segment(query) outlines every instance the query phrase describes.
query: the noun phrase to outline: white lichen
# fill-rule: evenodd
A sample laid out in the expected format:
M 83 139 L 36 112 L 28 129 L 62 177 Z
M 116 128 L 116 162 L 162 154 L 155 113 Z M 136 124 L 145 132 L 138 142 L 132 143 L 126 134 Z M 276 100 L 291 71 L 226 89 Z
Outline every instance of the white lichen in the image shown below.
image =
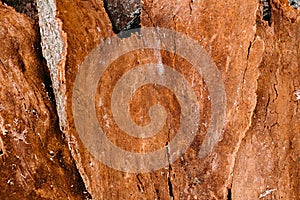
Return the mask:
M 296 100 L 300 100 L 300 90 L 296 90 L 295 92 L 294 90 L 294 94 L 296 98 Z
M 17 132 L 15 128 L 13 128 L 11 132 L 12 135 L 15 141 L 19 142 L 20 141 L 24 142 L 25 144 L 29 144 L 26 140 L 27 129 L 26 131 L 26 129 L 24 130 L 20 133 Z
M 262 198 L 270 194 L 275 191 L 277 190 L 275 189 L 270 189 L 266 190 L 263 194 L 262 192 L 259 196 L 259 198 Z
M 2 117 L 0 115 L 0 128 L 1 132 L 5 137 L 7 135 L 8 131 L 5 127 L 8 125 L 4 125 L 4 121 Z

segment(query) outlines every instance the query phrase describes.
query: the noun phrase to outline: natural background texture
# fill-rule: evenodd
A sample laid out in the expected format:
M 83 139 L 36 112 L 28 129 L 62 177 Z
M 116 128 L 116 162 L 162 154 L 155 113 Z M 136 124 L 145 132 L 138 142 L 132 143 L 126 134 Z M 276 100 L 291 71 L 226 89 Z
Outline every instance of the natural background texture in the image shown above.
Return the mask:
M 0 9 L 0 167 L 0 199 L 251 199 L 300 199 L 300 113 L 299 109 L 300 93 L 300 10 L 290 6 L 288 0 L 255 1 L 228 0 L 220 1 L 204 1 L 188 0 L 174 1 L 148 0 L 144 1 L 60 0 L 56 2 L 56 19 L 59 24 L 67 51 L 56 68 L 64 71 L 64 77 L 59 81 L 66 86 L 65 101 L 66 115 L 65 121 L 59 124 L 57 106 L 57 88 L 52 89 L 54 79 L 49 76 L 54 72 L 47 68 L 47 61 L 43 58 L 42 51 L 40 29 L 44 25 L 38 23 L 44 14 L 38 13 L 35 0 L 16 1 L 3 0 Z M 227 123 L 221 140 L 206 158 L 199 158 L 198 152 L 209 124 L 210 108 L 209 93 L 201 76 L 193 70 L 189 63 L 177 56 L 166 52 L 159 52 L 162 62 L 178 70 L 191 82 L 196 79 L 194 90 L 199 97 L 201 111 L 199 132 L 191 146 L 181 158 L 166 168 L 150 173 L 133 174 L 121 172 L 107 167 L 99 162 L 89 153 L 81 142 L 75 129 L 72 113 L 72 92 L 77 72 L 81 64 L 92 49 L 117 32 L 138 26 L 167 28 L 184 33 L 197 41 L 211 56 L 221 73 L 225 86 L 227 98 Z M 164 146 L 174 136 L 168 132 L 169 127 L 178 127 L 178 115 L 179 105 L 176 99 L 169 91 L 161 87 L 149 85 L 137 92 L 130 103 L 132 116 L 139 124 L 148 123 L 147 108 L 158 101 L 166 108 L 168 114 L 167 123 L 159 136 L 146 142 L 127 136 L 119 130 L 114 121 L 110 110 L 98 110 L 99 124 L 111 124 L 104 132 L 112 142 L 125 149 L 137 152 L 146 151 L 140 147 L 146 144 L 146 150 Z M 119 77 L 134 65 L 158 61 L 157 52 L 150 51 L 136 51 L 129 55 L 124 55 L 110 66 L 99 83 L 99 95 L 108 107 L 113 86 Z M 130 17 L 124 16 L 131 12 L 136 13 Z M 138 121 L 143 116 L 146 121 Z

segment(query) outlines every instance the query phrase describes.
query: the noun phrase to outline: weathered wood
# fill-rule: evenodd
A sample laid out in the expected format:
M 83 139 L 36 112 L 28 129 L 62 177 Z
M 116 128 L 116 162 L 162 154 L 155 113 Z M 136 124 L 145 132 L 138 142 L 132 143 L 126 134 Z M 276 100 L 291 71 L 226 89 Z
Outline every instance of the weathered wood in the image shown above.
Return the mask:
M 17 14 L 6 6 L 2 6 L 3 12 L 13 13 L 10 17 L 0 18 L 0 27 L 12 26 L 30 35 L 14 35 L 10 41 L 20 41 L 21 46 L 11 46 L 12 42 L 0 40 L 7 51 L 1 54 L 3 77 L 11 73 L 15 75 L 3 82 L 1 106 L 2 133 L 0 143 L 3 160 L 1 165 L 4 169 L 2 178 L 5 186 L 3 196 L 15 197 L 20 196 L 26 191 L 26 198 L 30 199 L 30 195 L 51 199 L 55 197 L 64 199 L 63 194 L 71 199 L 88 198 L 87 190 L 94 199 L 298 199 L 299 195 L 300 141 L 299 110 L 300 90 L 299 75 L 300 11 L 288 5 L 288 0 L 256 1 L 192 1 L 188 0 L 176 1 L 114 1 L 90 0 L 85 1 L 73 0 L 64 0 L 56 1 L 38 1 L 43 53 L 50 71 L 62 133 L 58 129 L 58 121 L 53 107 L 54 102 L 47 99 L 41 84 L 51 85 L 43 68 L 27 66 L 43 66 L 40 48 L 35 51 L 31 48 L 38 40 L 32 24 L 24 15 Z M 77 128 L 76 120 L 81 119 L 80 123 L 90 123 L 89 118 L 74 116 L 74 86 L 78 96 L 77 102 L 92 102 L 100 126 L 111 143 L 127 151 L 142 154 L 158 149 L 165 149 L 168 160 L 172 157 L 166 144 L 170 144 L 175 137 L 181 123 L 183 108 L 178 98 L 170 89 L 157 84 L 148 84 L 136 90 L 130 97 L 129 106 L 130 117 L 137 124 L 143 126 L 152 123 L 149 108 L 158 103 L 164 107 L 166 113 L 156 113 L 161 117 L 157 124 L 166 116 L 165 124 L 157 134 L 150 138 L 140 138 L 131 136 L 119 127 L 118 119 L 113 113 L 124 95 L 117 95 L 120 101 L 112 99 L 119 80 L 136 67 L 150 62 L 157 64 L 157 73 L 167 73 L 161 66 L 166 65 L 183 75 L 195 94 L 199 109 L 198 131 L 191 145 L 178 160 L 152 172 L 136 173 L 125 172 L 133 165 L 143 164 L 142 160 L 128 163 L 122 172 L 99 161 L 98 156 L 90 152 L 93 141 L 87 144 Z M 204 68 L 200 73 L 190 60 L 180 57 L 180 44 L 176 44 L 175 52 L 168 52 L 164 50 L 135 50 L 114 60 L 101 75 L 97 84 L 95 99 L 87 101 L 79 98 L 89 90 L 78 90 L 78 85 L 85 85 L 98 70 L 93 68 L 80 82 L 76 81 L 84 66 L 100 66 L 101 61 L 114 53 L 119 53 L 128 48 L 133 48 L 139 36 L 132 40 L 127 37 L 121 40 L 127 44 L 126 48 L 111 38 L 117 32 L 140 25 L 134 22 L 132 27 L 129 20 L 134 20 L 143 27 L 165 28 L 178 32 L 175 38 L 169 37 L 176 43 L 182 33 L 196 41 L 208 54 L 200 53 L 191 60 L 195 60 L 209 56 L 220 75 L 214 74 L 219 82 L 224 83 L 226 98 L 226 120 L 216 124 L 224 128 L 212 149 L 203 147 L 207 139 L 212 136 L 208 134 L 209 128 L 213 123 L 211 118 L 216 110 L 212 111 L 215 99 L 212 90 L 212 81 L 208 80 Z M 49 179 L 37 189 L 38 180 L 20 181 L 21 185 L 15 190 L 9 190 L 12 186 L 8 180 L 8 169 L 17 157 L 11 156 L 27 151 L 29 144 L 32 157 L 19 158 L 23 163 L 26 159 L 32 164 L 33 168 L 23 167 L 35 172 L 41 162 L 45 163 Z M 26 133 L 18 135 L 18 140 L 14 139 L 14 131 L 8 130 L 7 123 L 14 124 L 14 115 L 23 116 L 16 133 L 26 129 Z M 96 50 L 88 63 L 86 59 L 94 48 L 106 42 L 115 48 L 108 51 Z M 197 50 L 194 43 L 185 43 L 184 47 L 192 52 Z M 46 2 L 50 3 L 54 8 L 51 12 L 41 5 Z M 15 91 L 14 84 L 32 93 Z M 9 54 L 15 56 L 12 62 L 3 62 Z M 114 160 L 112 156 L 110 163 L 123 162 L 124 157 Z M 25 104 L 27 110 L 36 110 L 29 114 L 23 108 L 15 109 Z M 133 75 L 130 80 L 138 80 L 139 75 Z M 23 183 L 32 184 L 36 187 L 26 187 Z M 86 132 L 86 138 L 92 137 L 91 132 Z M 6 28 L 1 28 L 0 33 L 5 34 Z M 8 19 L 14 19 L 15 22 L 6 23 Z M 18 96 L 23 96 L 26 100 L 18 100 Z M 6 67 L 12 64 L 21 68 Z M 12 111 L 5 111 L 6 104 Z M 32 155 L 37 155 L 39 162 L 34 159 Z M 89 114 L 94 109 L 86 108 Z M 10 150 L 15 144 L 18 149 Z M 164 45 L 157 39 L 157 45 Z M 10 90 L 15 92 L 15 98 L 11 94 Z M 169 41 L 161 36 L 162 41 Z M 44 172 L 37 172 L 38 177 Z M 43 112 L 49 113 L 42 117 Z M 137 13 L 140 7 L 142 13 Z M 55 47 L 61 47 L 58 52 Z M 27 25 L 20 26 L 26 21 Z
M 47 69 L 41 53 L 40 42 L 38 34 L 38 29 L 34 29 L 34 21 L 23 15 L 16 12 L 10 7 L 4 5 L 0 5 L 0 44 L 1 48 L 0 55 L 0 126 L 1 130 L 0 135 L 0 182 L 1 186 L 0 199 L 82 199 L 89 196 L 83 182 L 70 153 L 65 137 L 59 129 L 57 115 L 55 109 L 53 95 L 52 91 L 50 87 L 51 83 Z

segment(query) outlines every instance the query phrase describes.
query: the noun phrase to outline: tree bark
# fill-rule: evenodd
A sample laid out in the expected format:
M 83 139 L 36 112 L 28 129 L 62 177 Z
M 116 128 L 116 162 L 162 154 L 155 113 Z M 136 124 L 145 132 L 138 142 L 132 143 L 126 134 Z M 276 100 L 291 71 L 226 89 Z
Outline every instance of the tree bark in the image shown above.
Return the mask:
M 300 165 L 300 116 L 299 111 L 300 89 L 300 8 L 298 1 L 276 0 L 259 2 L 255 0 L 195 1 L 186 0 L 178 1 L 145 1 L 59 0 L 38 0 L 25 3 L 6 1 L 0 7 L 0 72 L 1 80 L 0 98 L 0 137 L 1 199 L 281 199 L 299 199 L 300 193 L 299 175 Z M 165 149 L 168 160 L 171 156 L 168 148 L 181 126 L 181 114 L 185 107 L 169 89 L 158 84 L 147 84 L 137 89 L 131 96 L 129 103 L 130 116 L 136 124 L 144 126 L 152 122 L 150 107 L 158 103 L 165 108 L 166 120 L 160 131 L 151 138 L 141 138 L 130 136 L 120 128 L 113 112 L 112 97 L 119 80 L 137 66 L 149 63 L 164 64 L 183 75 L 195 93 L 199 111 L 196 134 L 186 151 L 176 160 L 161 168 L 146 172 L 131 172 L 129 166 L 140 166 L 143 162 L 128 163 L 119 170 L 103 162 L 91 151 L 93 143 L 87 144 L 78 129 L 76 119 L 80 119 L 81 123 L 91 123 L 74 111 L 74 101 L 85 102 L 73 98 L 78 93 L 84 95 L 85 91 L 78 91 L 78 75 L 84 66 L 92 64 L 112 54 L 122 52 L 113 39 L 118 32 L 124 42 L 137 33 L 125 34 L 128 30 L 139 27 L 164 28 L 178 33 L 174 40 L 180 37 L 180 33 L 196 42 L 207 54 L 194 56 L 193 61 L 208 54 L 219 74 L 215 82 L 208 80 L 211 74 L 205 75 L 205 65 L 199 73 L 191 61 L 179 56 L 181 46 L 192 52 L 197 50 L 191 43 L 175 45 L 175 51 L 149 49 L 132 51 L 119 57 L 110 64 L 99 79 L 93 104 L 99 125 L 112 144 L 129 152 L 145 154 L 157 149 Z M 219 81 L 224 85 L 226 117 L 216 125 L 222 128 L 214 146 L 203 151 L 207 138 L 214 137 L 208 134 L 213 123 L 214 101 L 223 102 L 215 98 L 211 89 Z M 111 52 L 94 49 L 110 40 L 115 47 Z M 112 158 L 108 162 L 121 164 L 127 158 L 120 157 L 117 161 Z M 137 38 L 128 43 L 128 48 L 133 48 Z M 93 61 L 91 54 L 101 59 Z M 91 70 L 85 80 L 95 73 Z M 140 76 L 133 76 L 131 80 L 136 81 Z M 86 138 L 91 137 L 87 131 Z

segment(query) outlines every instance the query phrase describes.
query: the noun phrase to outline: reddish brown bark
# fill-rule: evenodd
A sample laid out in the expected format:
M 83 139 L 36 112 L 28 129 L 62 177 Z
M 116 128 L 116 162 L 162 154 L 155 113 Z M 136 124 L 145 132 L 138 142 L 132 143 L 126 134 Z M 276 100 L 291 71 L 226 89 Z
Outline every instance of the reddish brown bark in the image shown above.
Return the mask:
M 49 79 L 38 43 L 37 24 L 6 6 L 1 6 L 0 32 L 5 39 L 0 41 L 3 50 L 0 54 L 2 77 L 0 115 L 2 132 L 0 140 L 0 150 L 1 182 L 5 189 L 0 193 L 0 197 L 12 199 L 19 197 L 42 199 L 64 198 L 79 199 L 88 197 L 87 190 L 93 199 L 296 199 L 300 196 L 299 191 L 300 146 L 299 133 L 300 67 L 300 11 L 288 5 L 288 1 L 274 0 L 264 5 L 254 0 L 243 2 L 237 0 L 229 1 L 141 1 L 142 10 L 140 20 L 142 27 L 157 27 L 166 28 L 183 33 L 197 41 L 201 47 L 208 52 L 221 74 L 226 93 L 226 125 L 220 139 L 209 154 L 203 158 L 198 155 L 210 124 L 211 102 L 205 80 L 186 60 L 165 51 L 160 52 L 163 63 L 177 70 L 186 77 L 187 81 L 196 85 L 193 89 L 197 96 L 200 109 L 199 131 L 190 147 L 181 158 L 165 168 L 150 173 L 126 173 L 108 167 L 95 158 L 82 142 L 75 128 L 72 106 L 72 98 L 75 80 L 81 65 L 91 50 L 113 35 L 113 27 L 102 0 L 77 1 L 63 0 L 56 2 L 57 10 L 57 21 L 62 21 L 60 34 L 66 34 L 62 41 L 68 45 L 65 61 L 62 57 L 58 67 L 66 73 L 59 81 L 66 86 L 66 118 L 63 122 L 63 134 L 59 129 L 57 117 L 54 106 L 54 97 L 49 100 L 46 92 L 50 92 L 49 88 L 43 88 L 41 84 L 50 85 Z M 138 64 L 155 63 L 160 62 L 154 50 L 140 51 L 136 50 L 115 60 L 104 74 L 98 85 L 97 99 L 102 98 L 102 106 L 97 112 L 99 123 L 103 128 L 106 135 L 114 144 L 124 149 L 140 153 L 163 147 L 174 138 L 175 134 L 170 133 L 170 127 L 178 130 L 180 106 L 176 98 L 168 89 L 150 84 L 138 90 L 131 99 L 130 110 L 133 120 L 142 126 L 150 122 L 148 111 L 152 104 L 159 102 L 168 111 L 166 124 L 157 136 L 145 141 L 127 135 L 117 126 L 110 108 L 110 97 L 116 83 L 124 73 Z M 116 23 L 120 13 L 116 13 L 112 23 Z M 121 26 L 117 24 L 119 31 L 124 29 L 124 20 Z M 96 106 L 100 102 L 95 100 Z
M 64 199 L 68 198 L 77 199 L 83 199 L 87 194 L 84 184 L 78 172 L 73 159 L 69 151 L 68 146 L 58 126 L 58 119 L 56 113 L 50 88 L 51 84 L 45 63 L 42 57 L 38 33 L 36 28 L 34 28 L 34 22 L 24 15 L 18 13 L 8 6 L 0 5 L 0 44 L 1 48 L 0 57 L 0 79 L 1 83 L 0 92 L 0 125 L 1 129 L 0 140 L 0 165 L 1 173 L 0 180 L 1 186 L 0 199 Z

